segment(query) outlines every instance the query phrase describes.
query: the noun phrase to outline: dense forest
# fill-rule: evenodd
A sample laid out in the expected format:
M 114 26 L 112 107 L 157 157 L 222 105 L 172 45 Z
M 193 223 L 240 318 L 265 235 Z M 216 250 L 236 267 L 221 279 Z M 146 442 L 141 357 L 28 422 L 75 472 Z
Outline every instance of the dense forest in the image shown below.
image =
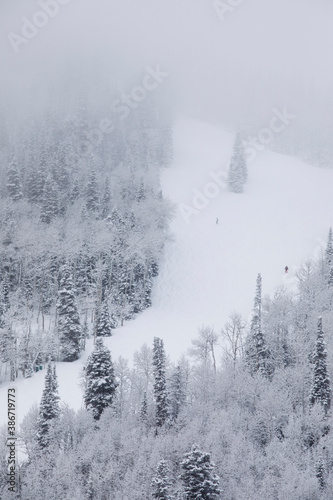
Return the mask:
M 49 359 L 71 361 L 77 359 L 88 335 L 111 335 L 111 330 L 150 306 L 152 281 L 157 274 L 164 243 L 168 235 L 168 224 L 172 214 L 171 204 L 163 198 L 159 185 L 160 168 L 168 166 L 172 152 L 171 123 L 159 110 L 151 97 L 144 104 L 110 133 L 101 133 L 96 139 L 96 118 L 84 96 L 69 110 L 56 113 L 51 104 L 49 110 L 41 115 L 27 118 L 15 133 L 9 133 L 9 127 L 2 129 L 0 224 L 0 380 L 15 380 L 19 374 L 27 377 L 41 364 Z
M 281 287 L 272 297 L 263 296 L 261 274 L 257 278 L 251 324 L 247 325 L 236 311 L 219 332 L 208 326 L 200 329 L 187 356 L 181 358 L 177 364 L 170 363 L 162 339 L 155 337 L 153 346 L 144 345 L 134 356 L 132 368 L 123 357 L 115 362 L 99 336 L 84 369 L 82 389 L 86 408 L 76 413 L 58 401 L 56 368 L 51 360 L 45 379 L 45 388 L 39 408 L 33 407 L 21 426 L 20 439 L 26 458 L 20 465 L 20 499 L 148 499 L 236 499 L 319 500 L 331 498 L 333 461 L 331 387 L 333 346 L 331 333 L 333 321 L 333 257 L 332 234 L 330 229 L 325 254 L 317 260 L 307 262 L 297 271 L 298 289 L 294 294 Z M 6 485 L 5 439 L 1 443 L 2 466 L 0 481 L 3 499 L 11 498 Z M 216 357 L 216 345 L 223 340 L 225 354 L 221 360 Z

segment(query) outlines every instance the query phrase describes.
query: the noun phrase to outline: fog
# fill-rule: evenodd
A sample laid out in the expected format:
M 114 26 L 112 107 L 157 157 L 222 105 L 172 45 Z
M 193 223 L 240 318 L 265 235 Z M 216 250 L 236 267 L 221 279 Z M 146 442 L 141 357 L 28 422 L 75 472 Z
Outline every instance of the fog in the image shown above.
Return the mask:
M 63 4 L 43 1 L 27 0 L 17 1 L 1 0 L 1 103 L 14 117 L 43 111 L 50 99 L 64 108 L 77 98 L 82 88 L 89 89 L 90 97 L 102 106 L 109 93 L 128 91 L 143 80 L 147 65 L 169 74 L 156 93 L 167 107 L 175 112 L 236 128 L 241 120 L 252 121 L 255 127 L 264 126 L 273 108 L 285 106 L 310 124 L 312 120 L 318 128 L 318 107 L 325 109 L 332 93 L 333 67 L 331 63 L 333 6 L 328 0 L 233 0 L 217 3 L 212 0 L 100 0 L 96 2 L 85 0 L 62 0 Z M 29 39 L 21 34 L 27 20 L 41 25 Z M 47 14 L 38 17 L 42 4 L 48 5 L 53 17 Z

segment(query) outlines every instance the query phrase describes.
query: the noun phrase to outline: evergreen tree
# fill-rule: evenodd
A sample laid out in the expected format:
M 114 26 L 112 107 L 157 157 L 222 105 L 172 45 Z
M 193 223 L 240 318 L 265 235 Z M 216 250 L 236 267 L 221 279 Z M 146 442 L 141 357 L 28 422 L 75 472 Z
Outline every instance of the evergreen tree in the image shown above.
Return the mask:
M 103 336 L 106 337 L 110 337 L 112 334 L 112 326 L 110 314 L 107 299 L 105 299 L 102 303 L 98 309 L 97 314 L 96 336 L 99 337 Z
M 266 340 L 262 330 L 262 279 L 259 273 L 257 277 L 256 291 L 253 311 L 250 332 L 246 340 L 245 347 L 245 359 L 252 375 L 259 373 L 265 377 L 270 377 L 272 373 L 272 367 L 270 361 L 270 353 L 266 343 Z
M 15 157 L 13 157 L 13 159 L 7 173 L 7 190 L 10 197 L 13 201 L 17 201 L 22 198 L 22 189 L 20 175 L 19 171 L 17 166 Z
M 320 490 L 324 490 L 325 486 L 325 470 L 324 461 L 321 459 L 317 461 L 316 468 L 316 477 L 318 481 Z
M 84 500 L 94 500 L 94 488 L 91 471 L 90 471 L 87 482 L 85 488 L 85 495 Z
M 58 315 L 58 329 L 61 360 L 66 361 L 73 361 L 78 359 L 81 346 L 82 333 L 79 316 L 76 304 L 71 270 L 67 264 L 66 264 L 60 268 L 60 287 L 58 293 L 57 313 Z
M 244 184 L 247 180 L 248 173 L 247 172 L 247 168 L 244 148 L 240 134 L 238 133 L 236 137 L 233 150 L 233 154 L 231 159 L 228 174 L 227 183 L 230 191 L 237 193 L 242 193 Z
M 328 287 L 331 288 L 332 288 L 333 284 L 333 264 L 330 268 L 329 272 L 328 281 Z
M 69 182 L 71 181 L 68 162 L 69 147 L 61 142 L 58 149 L 56 161 L 52 170 L 53 177 L 59 189 L 63 193 L 69 191 L 71 183 Z
M 90 212 L 98 212 L 99 208 L 99 186 L 98 186 L 96 170 L 92 168 L 89 176 L 86 191 L 86 207 L 89 213 Z
M 179 365 L 171 376 L 170 387 L 170 417 L 171 421 L 175 421 L 178 417 L 181 409 L 185 402 L 186 398 L 186 392 L 184 376 Z
M 9 308 L 9 286 L 8 282 L 7 273 L 3 276 L 3 280 L 1 284 L 0 285 L 0 328 L 4 328 L 4 316 L 7 311 Z
M 156 404 L 156 408 L 155 421 L 156 427 L 161 427 L 165 422 L 167 418 L 168 414 L 168 402 L 166 385 L 165 368 L 165 353 L 164 349 L 163 340 L 159 338 L 155 337 L 153 344 L 153 362 L 154 384 L 154 395 Z
M 101 215 L 102 219 L 106 219 L 110 213 L 111 195 L 109 179 L 108 176 L 105 181 L 104 190 L 102 197 L 101 204 Z
M 78 199 L 81 194 L 81 191 L 79 181 L 76 179 L 74 182 L 73 187 L 70 193 L 69 198 L 69 199 L 72 204 Z
M 325 259 L 326 267 L 327 283 L 329 288 L 331 288 L 333 284 L 333 241 L 332 228 L 329 228 L 329 230 L 326 249 L 325 250 Z
M 18 362 L 18 349 L 17 334 L 13 328 L 9 323 L 4 322 L 3 326 L 0 330 L 0 358 L 3 363 L 9 363 L 10 371 L 10 381 L 15 381 L 18 373 L 18 368 L 17 370 Z
M 140 420 L 144 423 L 146 423 L 148 418 L 148 409 L 147 394 L 145 390 L 143 397 L 140 410 Z
M 52 178 L 48 177 L 45 182 L 41 210 L 41 221 L 48 224 L 59 214 L 59 195 L 57 187 L 55 183 Z
M 59 417 L 60 412 L 59 405 L 58 386 L 55 365 L 53 371 L 50 362 L 47 368 L 47 373 L 45 379 L 45 385 L 42 396 L 39 412 L 39 417 L 37 423 L 37 442 L 42 449 L 47 447 L 50 443 L 49 429 L 51 421 Z
M 330 380 L 327 367 L 327 357 L 326 344 L 324 340 L 324 334 L 322 328 L 322 318 L 318 317 L 318 324 L 317 337 L 315 349 L 313 356 L 313 377 L 310 395 L 310 405 L 313 406 L 316 402 L 322 404 L 326 415 L 331 405 L 331 395 Z
M 137 201 L 140 202 L 146 199 L 146 189 L 145 184 L 143 178 L 141 178 L 137 189 L 136 198 Z
M 327 245 L 325 251 L 325 255 L 326 263 L 330 266 L 332 266 L 333 264 L 333 241 L 332 228 L 329 228 L 328 238 L 327 241 Z
M 97 338 L 94 350 L 88 359 L 85 369 L 86 388 L 85 389 L 84 400 L 87 410 L 91 412 L 95 420 L 99 420 L 99 419 L 105 408 L 106 408 L 112 405 L 113 400 L 117 385 L 110 351 L 105 347 L 101 338 Z
M 44 196 L 44 188 L 47 176 L 48 167 L 49 163 L 49 155 L 44 149 L 40 154 L 38 167 L 36 173 L 36 168 L 34 164 L 29 172 L 28 185 L 28 196 L 30 201 L 34 203 L 42 203 Z
M 27 169 L 25 185 L 26 194 L 29 202 L 35 204 L 39 203 L 42 199 L 42 194 L 39 190 L 40 188 L 40 184 L 38 181 L 38 176 L 40 172 L 36 172 L 36 165 L 35 160 Z
M 152 480 L 152 484 L 151 484 L 153 492 L 152 493 L 152 497 L 157 500 L 171 500 L 173 497 L 170 495 L 169 490 L 171 483 L 169 476 L 169 469 L 168 462 L 162 459 L 158 464 L 156 470 L 155 475 Z
M 184 485 L 185 500 L 215 500 L 220 497 L 219 480 L 217 475 L 213 474 L 213 470 L 215 466 L 211 461 L 210 455 L 199 450 L 197 446 L 193 445 L 190 451 L 184 455 L 184 458 L 180 465 L 182 466 L 183 472 L 180 477 Z

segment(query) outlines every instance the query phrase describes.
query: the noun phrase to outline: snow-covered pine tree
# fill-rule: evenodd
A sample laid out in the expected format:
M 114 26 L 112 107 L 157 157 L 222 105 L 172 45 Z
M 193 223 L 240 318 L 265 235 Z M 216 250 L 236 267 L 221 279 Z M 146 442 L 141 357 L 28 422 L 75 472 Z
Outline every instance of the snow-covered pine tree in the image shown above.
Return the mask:
M 51 177 L 48 177 L 45 182 L 44 186 L 42 203 L 41 210 L 41 221 L 48 224 L 59 214 L 59 195 L 56 183 L 54 181 Z
M 327 283 L 329 288 L 331 288 L 333 284 L 333 239 L 332 228 L 329 228 L 327 243 L 325 251 L 325 261 L 326 267 L 325 271 L 327 278 Z
M 89 473 L 87 482 L 85 486 L 85 495 L 84 500 L 94 500 L 94 488 L 92 476 L 91 471 Z
M 58 330 L 60 349 L 60 357 L 62 361 L 73 361 L 78 359 L 81 347 L 82 333 L 79 314 L 76 306 L 75 295 L 71 270 L 67 264 L 65 264 L 60 269 L 60 285 L 58 293 L 57 311 L 58 321 Z
M 329 228 L 328 238 L 327 239 L 327 243 L 325 251 L 325 257 L 326 263 L 330 266 L 332 266 L 333 264 L 333 241 L 332 228 Z
M 32 173 L 31 186 L 28 187 L 32 189 L 33 202 L 34 201 L 38 203 L 42 203 L 44 194 L 44 190 L 45 182 L 47 177 L 48 167 L 50 163 L 50 159 L 49 154 L 46 150 L 40 152 L 38 168 L 36 173 L 36 169 L 33 169 Z
M 152 485 L 152 497 L 157 500 L 171 500 L 173 498 L 169 492 L 170 487 L 171 483 L 169 475 L 170 474 L 168 462 L 162 459 L 158 464 L 156 470 L 155 475 L 152 480 L 151 487 Z
M 324 490 L 326 482 L 325 479 L 325 467 L 323 459 L 319 459 L 317 463 L 316 464 L 315 470 L 316 474 L 316 477 L 318 481 L 320 490 Z
M 112 334 L 112 324 L 107 299 L 104 299 L 97 311 L 97 315 L 96 336 L 99 337 L 110 337 Z
M 81 193 L 80 185 L 78 179 L 75 179 L 73 185 L 72 189 L 69 195 L 69 200 L 72 205 L 79 197 L 80 197 Z
M 50 443 L 49 429 L 51 421 L 59 417 L 60 411 L 59 405 L 58 386 L 55 365 L 53 369 L 52 368 L 51 363 L 48 363 L 47 372 L 45 378 L 45 384 L 40 405 L 39 416 L 37 423 L 37 441 L 41 449 L 46 448 Z
M 110 212 L 111 197 L 110 184 L 109 177 L 106 177 L 105 182 L 104 189 L 101 202 L 101 215 L 102 219 L 106 219 Z
M 11 199 L 15 202 L 22 198 L 22 188 L 20 176 L 16 161 L 15 156 L 14 156 L 9 168 L 7 172 L 7 191 Z
M 69 146 L 63 143 L 59 143 L 58 150 L 56 156 L 56 160 L 54 164 L 54 168 L 52 170 L 52 174 L 60 192 L 65 193 L 69 191 L 71 186 L 71 180 L 69 164 L 69 159 L 68 161 L 69 153 Z
M 113 401 L 117 385 L 110 351 L 105 347 L 101 338 L 97 338 L 94 350 L 89 357 L 85 369 L 85 376 L 86 384 L 84 398 L 86 409 L 91 412 L 95 420 L 99 420 L 99 419 L 105 408 L 111 406 Z
M 170 384 L 170 405 L 169 416 L 171 421 L 176 421 L 179 415 L 180 411 L 186 400 L 186 387 L 185 378 L 180 366 L 178 365 L 175 370 L 171 377 Z
M 239 133 L 237 133 L 234 145 L 233 152 L 230 163 L 227 180 L 227 184 L 230 191 L 237 193 L 242 193 L 244 184 L 247 180 L 248 175 L 244 148 L 241 136 Z
M 157 337 L 154 337 L 153 346 L 153 362 L 154 384 L 154 396 L 156 404 L 155 423 L 156 427 L 161 427 L 165 422 L 167 418 L 168 414 L 168 401 L 166 384 L 165 367 L 165 354 L 163 340 Z
M 5 273 L 3 277 L 2 281 L 0 285 L 0 328 L 4 328 L 4 316 L 9 307 L 9 287 L 7 273 Z
M 28 199 L 30 203 L 36 204 L 41 202 L 43 197 L 44 186 L 45 178 L 45 174 L 43 170 L 38 169 L 36 173 L 37 166 L 35 162 L 27 168 L 25 184 L 26 194 Z
M 10 381 L 14 382 L 17 376 L 18 368 L 18 354 L 17 349 L 18 345 L 16 332 L 14 331 L 9 321 L 6 325 L 6 320 L 4 324 L 0 331 L 0 360 L 4 363 L 8 363 L 10 368 Z
M 143 178 L 141 178 L 139 182 L 138 186 L 136 190 L 136 200 L 139 202 L 146 199 L 146 189 L 145 184 Z
M 220 498 L 219 477 L 215 474 L 212 473 L 215 466 L 211 461 L 210 454 L 200 451 L 197 445 L 193 445 L 190 451 L 184 455 L 183 461 L 180 464 L 183 471 L 180 477 L 184 485 L 185 500 L 215 500 Z
M 98 184 L 96 171 L 94 167 L 93 167 L 90 172 L 86 189 L 86 207 L 89 212 L 98 212 L 100 204 L 99 200 L 100 196 L 99 188 Z
M 328 287 L 331 288 L 332 288 L 333 284 L 333 264 L 330 268 L 328 278 Z
M 331 394 L 330 379 L 327 367 L 327 357 L 326 344 L 324 338 L 324 333 L 322 327 L 322 317 L 318 317 L 318 326 L 316 343 L 312 361 L 313 361 L 313 377 L 310 395 L 310 405 L 313 406 L 316 402 L 321 404 L 326 414 L 328 413 L 331 405 Z
M 270 354 L 262 328 L 262 281 L 261 274 L 257 274 L 256 291 L 250 331 L 245 343 L 245 359 L 248 367 L 252 375 L 259 373 L 263 376 L 269 378 L 272 374 L 272 366 L 270 360 Z
M 148 418 L 148 404 L 147 397 L 147 393 L 145 390 L 143 397 L 143 399 L 141 403 L 140 412 L 140 418 L 141 422 L 146 423 Z

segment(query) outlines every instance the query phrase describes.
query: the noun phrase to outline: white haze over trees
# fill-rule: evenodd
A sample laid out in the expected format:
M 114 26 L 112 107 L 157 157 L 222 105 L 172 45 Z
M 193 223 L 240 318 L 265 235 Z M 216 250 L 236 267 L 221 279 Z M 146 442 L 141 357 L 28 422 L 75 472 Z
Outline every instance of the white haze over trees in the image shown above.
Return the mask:
M 8 425 L 0 431 L 0 497 L 42 500 L 156 499 L 161 500 L 331 500 L 333 483 L 332 394 L 333 358 L 333 222 L 323 201 L 328 200 L 333 162 L 333 68 L 331 63 L 333 6 L 329 0 L 97 0 L 1 0 L 0 15 L 0 395 L 15 384 L 19 413 L 41 369 L 46 376 L 38 406 L 33 404 L 16 423 L 15 445 L 8 445 Z M 267 296 L 263 294 L 286 255 L 294 255 L 289 236 L 302 231 L 322 239 L 325 221 L 328 241 L 320 253 L 300 266 L 285 266 L 284 285 Z M 61 397 L 66 384 L 82 394 L 83 405 L 65 404 Z M 215 154 L 212 130 L 220 135 L 219 171 L 207 173 Z M 20 459 L 9 469 L 9 446 L 19 449 Z M 260 259 L 270 237 L 277 244 L 268 258 Z M 215 324 L 232 302 L 233 310 L 224 326 Z M 253 306 L 250 322 L 243 317 L 244 302 Z M 278 174 L 293 186 L 284 194 Z M 307 211 L 293 217 L 297 199 Z M 254 159 L 266 148 L 277 153 L 268 153 L 256 165 Z M 181 353 L 193 325 L 191 348 Z M 122 343 L 122 357 L 115 358 L 113 350 Z M 206 179 L 199 191 L 196 181 Z M 190 206 L 190 185 L 195 195 Z M 268 184 L 272 192 L 259 192 Z M 16 480 L 8 481 L 9 470 Z M 195 324 L 200 316 L 207 322 Z M 145 335 L 153 341 L 144 345 Z M 183 320 L 190 313 L 192 323 Z
M 103 91 L 114 80 L 119 81 L 128 90 L 139 83 L 147 65 L 160 65 L 161 69 L 169 74 L 163 102 L 176 111 L 211 120 L 233 127 L 244 124 L 251 134 L 266 125 L 272 115 L 272 108 L 285 106 L 299 117 L 299 127 L 314 131 L 322 120 L 329 119 L 327 102 L 332 102 L 331 82 L 333 77 L 330 56 L 333 35 L 331 30 L 332 6 L 327 0 L 312 1 L 308 0 L 291 1 L 258 0 L 244 1 L 220 19 L 213 1 L 173 0 L 168 2 L 148 0 L 141 2 L 126 0 L 120 2 L 103 0 L 96 3 L 72 0 L 59 7 L 59 13 L 48 21 L 27 44 L 22 43 L 15 52 L 7 35 L 11 32 L 20 35 L 24 25 L 23 16 L 31 21 L 35 12 L 42 10 L 37 1 L 2 2 L 1 32 L 2 83 L 2 101 L 7 105 L 12 104 L 19 116 L 28 108 L 41 111 L 51 89 L 53 99 L 63 105 L 77 93 L 80 83 L 90 87 L 91 98 L 103 105 L 105 95 Z

